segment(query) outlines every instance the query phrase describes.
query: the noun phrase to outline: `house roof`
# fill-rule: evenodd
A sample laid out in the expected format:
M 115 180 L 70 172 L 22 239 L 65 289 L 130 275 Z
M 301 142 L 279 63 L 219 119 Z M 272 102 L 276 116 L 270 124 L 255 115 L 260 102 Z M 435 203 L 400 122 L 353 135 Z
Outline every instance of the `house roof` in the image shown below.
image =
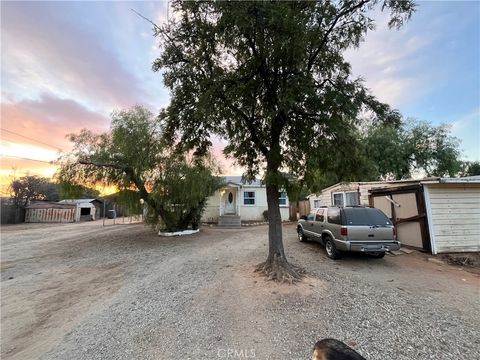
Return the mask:
M 424 179 L 421 179 L 417 180 L 413 179 L 397 180 L 385 181 L 381 181 L 359 182 L 354 181 L 350 182 L 339 182 L 335 184 L 321 190 L 320 193 L 324 192 L 342 185 L 346 185 L 355 184 L 359 186 L 367 185 L 371 185 L 394 184 L 405 184 L 418 183 L 423 180 L 427 180 L 440 179 L 438 178 L 428 178 Z M 306 197 L 309 198 L 317 195 L 319 194 L 311 194 Z
M 254 181 L 245 181 L 242 176 L 227 176 L 223 177 L 226 182 L 238 185 L 257 186 L 263 186 L 263 185 L 259 179 L 255 179 Z
M 340 182 L 330 186 L 321 190 L 321 192 L 328 191 L 338 186 L 343 185 L 355 184 L 362 185 L 368 185 L 397 184 L 400 186 L 404 185 L 419 184 L 430 184 L 453 183 L 480 183 L 480 176 L 468 176 L 470 177 L 448 178 L 432 177 L 420 179 L 409 179 L 401 180 L 383 181 L 361 182 Z M 318 194 L 311 194 L 306 197 L 308 198 L 316 196 Z M 382 190 L 380 186 L 377 190 Z

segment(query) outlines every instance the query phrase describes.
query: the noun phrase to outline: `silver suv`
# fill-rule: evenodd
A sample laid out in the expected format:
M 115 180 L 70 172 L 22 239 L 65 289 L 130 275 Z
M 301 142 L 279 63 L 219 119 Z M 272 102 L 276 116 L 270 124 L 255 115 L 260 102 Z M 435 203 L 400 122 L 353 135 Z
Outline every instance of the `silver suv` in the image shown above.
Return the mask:
M 338 259 L 343 251 L 365 252 L 376 258 L 383 258 L 386 251 L 398 250 L 400 247 L 400 242 L 396 240 L 396 236 L 395 229 L 392 223 L 388 218 L 381 210 L 374 208 L 359 206 L 341 208 L 337 207 L 326 207 L 313 209 L 306 217 L 303 217 L 298 221 L 297 228 L 298 237 L 301 242 L 310 239 L 321 242 L 326 248 L 327 256 L 333 259 Z

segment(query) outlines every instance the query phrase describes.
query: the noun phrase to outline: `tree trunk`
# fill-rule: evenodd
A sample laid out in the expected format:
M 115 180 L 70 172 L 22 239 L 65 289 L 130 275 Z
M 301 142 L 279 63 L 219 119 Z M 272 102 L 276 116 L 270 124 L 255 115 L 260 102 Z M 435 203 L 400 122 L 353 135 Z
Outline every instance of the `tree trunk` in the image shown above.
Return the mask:
M 288 262 L 284 252 L 282 232 L 282 222 L 279 204 L 279 189 L 277 184 L 269 184 L 268 181 L 266 186 L 268 210 L 269 232 L 269 251 L 267 259 L 265 262 L 258 265 L 256 270 L 265 274 L 269 279 L 284 282 L 288 282 L 292 283 L 301 279 L 303 275 L 304 271 L 299 267 L 292 265 Z

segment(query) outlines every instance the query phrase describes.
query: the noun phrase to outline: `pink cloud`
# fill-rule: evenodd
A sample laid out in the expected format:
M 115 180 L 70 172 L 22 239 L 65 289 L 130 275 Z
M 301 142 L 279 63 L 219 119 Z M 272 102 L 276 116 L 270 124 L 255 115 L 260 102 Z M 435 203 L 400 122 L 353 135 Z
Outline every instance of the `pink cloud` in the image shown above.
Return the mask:
M 66 149 L 70 148 L 70 144 L 65 136 L 69 133 L 77 132 L 83 128 L 87 128 L 93 131 L 98 132 L 107 130 L 110 122 L 109 118 L 101 114 L 91 111 L 75 101 L 68 99 L 61 99 L 51 95 L 43 94 L 39 100 L 26 100 L 16 103 L 1 103 L 2 125 L 3 128 L 61 149 Z M 42 147 L 42 144 L 30 140 L 13 134 L 8 132 L 3 132 L 2 138 L 19 143 L 24 143 Z
M 65 19 L 49 14 L 49 7 L 30 3 L 2 3 L 2 64 L 4 75 L 4 82 L 3 86 L 18 93 L 22 96 L 30 94 L 32 99 L 39 92 L 52 92 L 61 97 L 80 98 L 92 108 L 112 109 L 118 107 L 129 107 L 144 100 L 146 95 L 137 76 L 123 67 L 119 59 L 95 36 L 88 36 L 88 29 L 82 29 L 74 26 Z

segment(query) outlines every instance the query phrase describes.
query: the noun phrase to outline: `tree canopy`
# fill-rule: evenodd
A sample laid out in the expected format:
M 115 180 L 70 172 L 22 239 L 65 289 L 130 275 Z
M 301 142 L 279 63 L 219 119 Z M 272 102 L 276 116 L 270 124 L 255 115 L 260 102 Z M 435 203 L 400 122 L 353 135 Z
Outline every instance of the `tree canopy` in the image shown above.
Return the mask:
M 429 123 L 410 120 L 398 127 L 387 126 L 371 128 L 363 140 L 366 152 L 366 157 L 372 164 L 374 178 L 380 179 L 401 179 L 410 178 L 414 172 L 422 173 L 427 176 L 452 177 L 459 175 L 462 165 L 460 158 L 459 140 L 451 135 L 449 127 L 445 125 L 434 126 Z
M 9 189 L 15 204 L 21 206 L 27 206 L 29 202 L 34 200 L 57 201 L 61 198 L 60 197 L 57 184 L 56 184 L 47 178 L 31 175 L 26 175 L 26 176 L 13 180 L 10 185 Z
M 60 181 L 77 186 L 90 186 L 100 184 L 117 186 L 120 190 L 122 202 L 129 204 L 138 211 L 141 198 L 148 206 L 147 220 L 154 225 L 161 219 L 166 230 L 184 229 L 189 226 L 197 228 L 206 198 L 216 190 L 220 183 L 219 179 L 212 174 L 216 170 L 213 162 L 206 156 L 190 156 L 173 152 L 164 145 L 162 130 L 159 123 L 152 113 L 139 106 L 129 109 L 113 112 L 110 132 L 95 134 L 85 129 L 78 134 L 71 134 L 70 139 L 74 145 L 72 151 L 63 155 L 59 160 L 61 166 L 57 176 Z
M 334 149 L 335 144 L 346 141 L 351 129 L 361 120 L 360 114 L 369 111 L 371 121 L 398 124 L 400 115 L 373 97 L 360 79 L 352 79 L 350 64 L 344 59 L 343 51 L 358 46 L 375 24 L 368 14 L 377 6 L 390 13 L 390 27 L 400 27 L 414 12 L 413 1 L 343 0 L 344 1 L 252 2 L 208 1 L 196 2 L 172 1 L 173 15 L 165 25 L 155 27 L 156 35 L 161 38 L 162 53 L 153 66 L 154 70 L 162 71 L 164 82 L 171 92 L 171 102 L 161 115 L 167 137 L 182 148 L 195 149 L 197 153 L 204 153 L 211 144 L 211 135 L 215 134 L 229 142 L 224 151 L 245 168 L 247 179 L 263 173 L 267 191 L 269 226 L 269 253 L 267 261 L 258 268 L 272 279 L 295 281 L 301 276 L 288 262 L 284 254 L 278 196 L 278 190 L 285 182 L 282 170 L 297 176 L 305 173 L 309 159 L 322 149 Z
M 476 176 L 480 175 L 480 162 L 478 161 L 465 161 L 467 162 L 463 162 L 462 167 L 461 175 L 464 176 Z

